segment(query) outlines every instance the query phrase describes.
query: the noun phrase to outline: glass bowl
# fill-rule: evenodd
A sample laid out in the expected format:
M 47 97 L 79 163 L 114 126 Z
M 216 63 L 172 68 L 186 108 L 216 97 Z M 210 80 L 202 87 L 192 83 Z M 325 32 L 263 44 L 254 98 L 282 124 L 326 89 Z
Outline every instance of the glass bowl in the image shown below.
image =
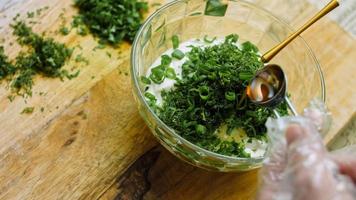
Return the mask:
M 211 16 L 205 14 L 207 0 L 178 0 L 163 6 L 148 18 L 139 31 L 133 45 L 131 59 L 131 73 L 133 85 L 133 91 L 140 113 L 152 132 L 163 146 L 179 158 L 195 166 L 210 170 L 227 172 L 232 171 L 245 171 L 260 167 L 264 157 L 254 158 L 241 158 L 222 155 L 205 150 L 184 139 L 173 130 L 162 122 L 149 106 L 143 95 L 145 87 L 140 80 L 140 76 L 146 75 L 148 69 L 161 54 L 172 47 L 171 37 L 177 34 L 182 42 L 195 38 L 201 38 L 207 35 L 221 37 L 234 33 L 240 35 L 240 42 L 249 41 L 257 45 L 262 53 L 267 51 L 287 37 L 293 30 L 290 26 L 260 7 L 244 1 L 225 1 L 228 5 L 226 12 L 223 16 Z M 312 98 L 319 98 L 325 102 L 325 89 L 323 76 L 319 64 L 312 51 L 303 38 L 299 37 L 275 57 L 272 62 L 282 66 L 288 78 L 288 92 L 292 95 L 291 100 L 300 113 Z

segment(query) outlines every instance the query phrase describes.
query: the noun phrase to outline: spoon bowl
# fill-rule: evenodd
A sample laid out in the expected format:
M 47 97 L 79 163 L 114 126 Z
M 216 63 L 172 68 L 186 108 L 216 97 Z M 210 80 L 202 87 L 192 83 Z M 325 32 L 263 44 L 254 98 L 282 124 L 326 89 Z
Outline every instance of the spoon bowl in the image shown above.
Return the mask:
M 256 104 L 269 107 L 275 107 L 284 100 L 286 93 L 286 77 L 284 72 L 280 66 L 275 64 L 268 64 L 262 69 L 257 72 L 251 83 L 247 88 L 247 94 L 251 101 Z
M 273 64 L 269 64 L 257 72 L 255 76 L 246 90 L 246 93 L 249 98 L 254 104 L 272 108 L 272 109 L 284 100 L 294 116 L 297 116 L 298 114 L 295 108 L 287 96 L 287 78 L 283 70 L 279 65 Z M 276 117 L 279 117 L 278 111 L 274 110 Z

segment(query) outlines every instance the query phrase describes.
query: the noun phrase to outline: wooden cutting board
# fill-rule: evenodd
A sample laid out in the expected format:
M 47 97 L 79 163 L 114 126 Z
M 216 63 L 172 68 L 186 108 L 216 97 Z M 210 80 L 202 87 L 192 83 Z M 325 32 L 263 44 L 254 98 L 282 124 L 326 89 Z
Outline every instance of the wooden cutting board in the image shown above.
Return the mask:
M 131 86 L 129 72 L 129 62 L 130 44 L 124 44 L 118 49 L 109 48 L 92 51 L 97 44 L 91 35 L 83 37 L 77 35 L 74 30 L 68 36 L 59 36 L 54 33 L 63 21 L 58 17 L 63 12 L 68 24 L 76 11 L 72 6 L 72 0 L 6 0 L 0 2 L 0 38 L 5 38 L 5 50 L 12 58 L 21 50 L 17 45 L 9 46 L 10 42 L 14 42 L 9 25 L 13 16 L 47 6 L 51 7 L 39 17 L 41 23 L 34 26 L 35 32 L 46 32 L 57 40 L 73 47 L 79 44 L 83 47 L 82 54 L 89 59 L 90 64 L 81 66 L 80 76 L 70 81 L 63 81 L 36 77 L 33 97 L 28 99 L 16 98 L 12 103 L 7 99 L 8 93 L 3 82 L 0 89 L 0 199 L 115 199 L 175 199 L 253 199 L 257 189 L 257 172 L 224 174 L 207 172 L 188 165 L 178 160 L 160 147 L 147 128 L 139 115 L 131 93 Z M 327 102 L 334 116 L 334 125 L 324 141 L 330 142 L 354 114 L 356 109 L 354 86 L 356 82 L 354 78 L 356 74 L 354 62 L 356 55 L 356 41 L 345 32 L 335 23 L 327 19 L 324 19 L 303 35 L 322 64 L 327 86 Z M 257 4 L 271 10 L 279 6 L 276 14 L 294 26 L 299 25 L 315 12 L 315 8 L 302 1 L 295 5 L 295 0 L 255 0 Z M 27 115 L 19 114 L 26 107 L 35 107 L 34 113 Z M 164 0 L 150 0 L 151 6 Z M 65 67 L 70 68 L 77 64 L 73 62 Z M 158 7 L 150 6 L 152 12 Z M 112 54 L 111 59 L 106 52 Z

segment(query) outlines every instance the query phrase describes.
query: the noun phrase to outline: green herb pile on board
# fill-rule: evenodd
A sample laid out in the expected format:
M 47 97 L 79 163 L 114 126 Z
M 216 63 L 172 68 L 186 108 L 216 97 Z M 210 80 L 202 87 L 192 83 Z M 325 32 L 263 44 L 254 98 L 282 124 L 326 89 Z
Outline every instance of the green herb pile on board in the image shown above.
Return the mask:
M 157 99 L 153 94 L 146 92 L 145 96 L 149 103 L 154 109 L 162 121 L 186 139 L 199 146 L 214 152 L 225 155 L 243 157 L 249 157 L 250 155 L 244 151 L 244 143 L 233 141 L 223 141 L 217 136 L 216 131 L 223 125 L 227 126 L 226 134 L 231 134 L 234 129 L 243 129 L 250 138 L 264 139 L 267 131 L 265 125 L 267 118 L 272 115 L 271 110 L 253 104 L 246 96 L 246 88 L 254 75 L 263 65 L 259 58 L 258 50 L 256 46 L 249 42 L 243 43 L 240 49 L 236 43 L 238 40 L 238 35 L 228 35 L 223 43 L 217 45 L 213 45 L 205 48 L 192 46 L 191 51 L 178 57 L 172 54 L 173 58 L 167 55 L 163 55 L 159 66 L 152 68 L 150 77 L 141 77 L 142 82 L 149 85 L 153 83 L 158 84 L 162 83 L 166 78 L 176 80 L 174 87 L 168 90 L 161 91 L 163 102 L 161 106 L 156 104 Z M 173 59 L 181 59 L 186 56 L 187 60 L 182 66 L 182 77 L 178 78 L 171 70 L 170 64 Z M 283 114 L 287 114 L 287 109 L 285 104 L 281 104 L 277 109 Z M 180 52 L 177 48 L 177 39 L 173 37 L 174 52 Z
M 135 0 L 75 0 L 75 6 L 79 8 L 79 16 L 74 18 L 78 27 L 78 21 L 82 21 L 89 29 L 94 35 L 100 38 L 101 42 L 108 43 L 114 45 L 118 44 L 124 40 L 130 42 L 134 40 L 135 35 L 141 24 L 141 20 L 143 19 L 143 12 L 147 10 L 148 6 L 146 2 L 139 1 Z
M 4 79 L 10 75 L 12 75 L 14 74 L 16 70 L 15 68 L 10 62 L 4 52 L 4 49 L 1 45 L 0 48 L 0 82 L 3 78 Z
M 24 46 L 28 49 L 19 53 L 15 60 L 10 62 L 4 52 L 3 47 L 0 47 L 0 81 L 5 79 L 9 81 L 12 89 L 19 94 L 23 95 L 25 94 L 31 96 L 32 94 L 31 90 L 33 83 L 33 79 L 35 75 L 39 74 L 46 77 L 57 77 L 61 78 L 66 77 L 70 79 L 78 75 L 78 72 L 74 74 L 70 74 L 68 71 L 61 69 L 70 58 L 73 50 L 68 48 L 63 44 L 59 43 L 50 38 L 45 38 L 33 32 L 31 28 L 26 25 L 24 21 L 16 21 L 12 25 L 13 33 L 16 37 L 20 45 Z

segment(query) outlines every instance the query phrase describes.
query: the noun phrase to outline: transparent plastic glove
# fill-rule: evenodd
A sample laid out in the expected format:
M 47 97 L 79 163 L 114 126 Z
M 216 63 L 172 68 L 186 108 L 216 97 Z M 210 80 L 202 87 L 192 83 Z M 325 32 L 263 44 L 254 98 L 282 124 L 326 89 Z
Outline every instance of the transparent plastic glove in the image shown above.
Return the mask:
M 339 150 L 332 152 L 330 156 L 332 160 L 334 160 L 338 166 L 341 173 L 351 178 L 356 185 L 356 145 L 352 145 L 354 146 L 349 146 Z
M 324 145 L 318 130 L 325 131 L 327 130 L 325 123 L 330 123 L 329 117 L 325 116 L 330 114 L 314 105 L 322 105 L 319 103 L 315 104 L 311 103 L 311 107 L 306 110 L 304 116 L 294 117 L 286 117 L 278 119 L 269 119 L 267 123 L 268 132 L 271 142 L 271 147 L 269 151 L 269 156 L 266 160 L 262 172 L 262 186 L 259 194 L 258 199 L 275 200 L 281 199 L 286 200 L 293 199 L 314 200 L 343 199 L 341 200 L 356 199 L 355 186 L 350 175 L 342 171 L 342 164 L 349 166 L 349 163 L 344 163 L 334 160 L 334 157 L 328 153 Z

